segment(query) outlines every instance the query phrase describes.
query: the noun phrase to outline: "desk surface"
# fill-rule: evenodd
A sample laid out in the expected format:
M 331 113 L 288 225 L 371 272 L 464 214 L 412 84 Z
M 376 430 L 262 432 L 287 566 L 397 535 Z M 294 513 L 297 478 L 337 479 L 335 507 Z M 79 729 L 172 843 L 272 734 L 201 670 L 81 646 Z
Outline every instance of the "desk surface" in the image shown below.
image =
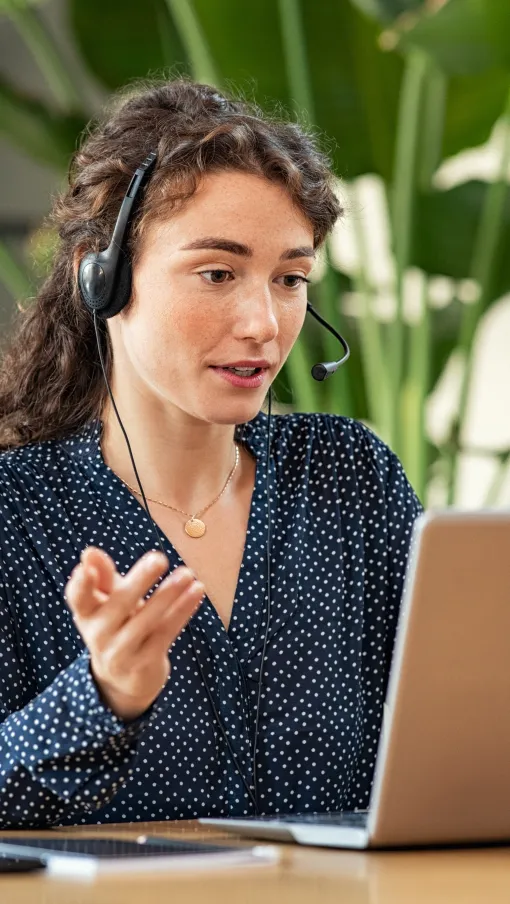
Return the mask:
M 396 904 L 506 904 L 510 901 L 510 847 L 441 851 L 367 853 L 322 849 L 285 844 L 279 846 L 282 856 L 277 865 L 202 872 L 196 876 L 167 872 L 157 874 L 137 873 L 124 877 L 103 876 L 90 881 L 73 881 L 49 876 L 44 873 L 0 875 L 0 901 L 4 904 L 118 904 L 172 904 L 176 902 L 218 904 L 294 904 Z M 174 823 L 138 823 L 129 827 L 108 825 L 93 828 L 57 830 L 72 836 L 106 834 L 129 838 L 148 833 L 183 839 L 233 839 L 223 833 L 203 827 L 194 822 Z

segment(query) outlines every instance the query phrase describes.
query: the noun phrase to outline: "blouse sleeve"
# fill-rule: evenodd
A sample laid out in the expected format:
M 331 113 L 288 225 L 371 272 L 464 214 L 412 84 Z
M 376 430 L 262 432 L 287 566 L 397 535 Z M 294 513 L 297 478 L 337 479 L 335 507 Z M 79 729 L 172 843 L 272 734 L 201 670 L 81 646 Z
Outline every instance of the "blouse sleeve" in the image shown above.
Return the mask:
M 410 483 L 396 454 L 370 429 L 358 423 L 356 427 L 356 452 L 364 486 L 371 485 L 371 493 L 365 500 L 365 524 L 377 519 L 377 561 L 384 574 L 384 593 L 379 596 L 375 620 L 367 620 L 364 656 L 366 673 L 382 690 L 382 703 L 386 691 L 393 652 L 395 634 L 402 597 L 405 577 L 412 547 L 414 521 L 424 509 Z M 380 728 L 379 719 L 373 710 L 364 706 L 364 744 L 360 759 L 357 780 L 353 785 L 352 798 L 345 806 L 368 806 L 373 776 L 373 769 Z M 377 647 L 379 635 L 384 636 L 383 655 L 375 662 L 371 649 Z M 373 535 L 373 529 L 367 526 L 367 531 Z M 365 470 L 368 464 L 370 474 Z
M 157 702 L 137 720 L 130 723 L 121 722 L 102 702 L 90 671 L 88 651 L 83 652 L 76 660 L 62 670 L 47 688 L 31 699 L 34 684 L 29 664 L 25 661 L 4 585 L 0 585 L 0 828 L 44 827 L 82 816 L 106 805 L 132 772 L 137 750 L 137 741 L 144 727 L 158 708 Z
M 400 461 L 393 451 L 383 446 L 384 454 L 379 453 L 378 464 L 384 487 L 386 510 L 386 521 L 389 573 L 389 582 L 388 587 L 391 603 L 397 613 L 400 607 L 406 571 L 409 560 L 412 543 L 414 523 L 419 514 L 423 512 L 423 507 L 408 479 Z
M 385 548 L 384 552 L 388 567 L 387 587 L 390 606 L 397 614 L 399 609 L 412 540 L 414 522 L 423 509 L 422 505 L 407 477 L 399 458 L 373 431 L 364 425 L 356 423 L 362 458 L 369 461 L 376 481 L 377 493 L 383 503 L 383 532 Z

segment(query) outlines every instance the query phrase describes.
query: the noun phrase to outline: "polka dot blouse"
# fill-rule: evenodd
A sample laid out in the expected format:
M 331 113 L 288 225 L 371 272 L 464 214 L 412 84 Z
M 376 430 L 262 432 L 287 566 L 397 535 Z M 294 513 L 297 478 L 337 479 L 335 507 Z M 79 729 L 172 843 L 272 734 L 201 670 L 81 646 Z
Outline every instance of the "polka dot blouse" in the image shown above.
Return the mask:
M 170 649 L 172 669 L 167 683 L 150 709 L 134 722 L 123 723 L 102 702 L 89 669 L 89 657 L 64 599 L 65 583 L 87 544 L 105 548 L 123 574 L 155 543 L 151 523 L 143 507 L 105 463 L 100 449 L 101 421 L 92 421 L 70 438 L 27 445 L 0 456 L 0 828 L 169 819 L 253 814 L 253 807 L 214 717 L 186 628 Z M 396 624 L 413 523 L 422 508 L 394 454 L 375 434 L 356 420 L 325 414 L 273 415 L 270 464 L 272 612 L 264 672 L 257 751 L 257 789 L 262 813 L 317 812 L 367 806 Z M 243 558 L 228 632 L 206 596 L 191 622 L 200 663 L 238 761 L 250 783 L 258 681 L 265 630 L 267 505 L 265 464 L 267 416 L 261 412 L 236 435 L 256 459 L 256 475 Z M 168 540 L 163 537 L 172 568 L 183 562 Z

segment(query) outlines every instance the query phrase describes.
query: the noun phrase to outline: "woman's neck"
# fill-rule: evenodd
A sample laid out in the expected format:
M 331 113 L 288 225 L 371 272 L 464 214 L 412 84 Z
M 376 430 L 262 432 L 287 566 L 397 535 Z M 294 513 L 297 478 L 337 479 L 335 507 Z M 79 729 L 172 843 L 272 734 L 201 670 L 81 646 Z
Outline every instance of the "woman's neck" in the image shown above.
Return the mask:
M 145 494 L 191 514 L 207 505 L 223 488 L 235 461 L 234 426 L 202 423 L 178 409 L 168 408 L 158 412 L 151 411 L 149 406 L 131 406 L 123 412 L 122 402 L 115 400 L 127 434 Z M 103 414 L 102 451 L 105 462 L 124 482 L 138 488 L 126 442 L 112 407 L 109 403 Z

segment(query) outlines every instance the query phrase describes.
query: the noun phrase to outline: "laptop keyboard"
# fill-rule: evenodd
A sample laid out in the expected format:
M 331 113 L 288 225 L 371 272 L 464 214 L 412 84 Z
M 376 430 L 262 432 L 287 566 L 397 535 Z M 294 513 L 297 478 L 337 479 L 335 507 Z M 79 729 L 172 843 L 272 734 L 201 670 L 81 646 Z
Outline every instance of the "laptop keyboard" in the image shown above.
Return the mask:
M 250 817 L 247 821 L 253 821 L 254 819 L 265 822 L 294 823 L 304 823 L 317 826 L 336 826 L 350 828 L 365 828 L 368 816 L 368 811 L 346 811 L 344 812 L 308 813 L 304 814 L 277 814 L 269 816 L 255 817 Z

